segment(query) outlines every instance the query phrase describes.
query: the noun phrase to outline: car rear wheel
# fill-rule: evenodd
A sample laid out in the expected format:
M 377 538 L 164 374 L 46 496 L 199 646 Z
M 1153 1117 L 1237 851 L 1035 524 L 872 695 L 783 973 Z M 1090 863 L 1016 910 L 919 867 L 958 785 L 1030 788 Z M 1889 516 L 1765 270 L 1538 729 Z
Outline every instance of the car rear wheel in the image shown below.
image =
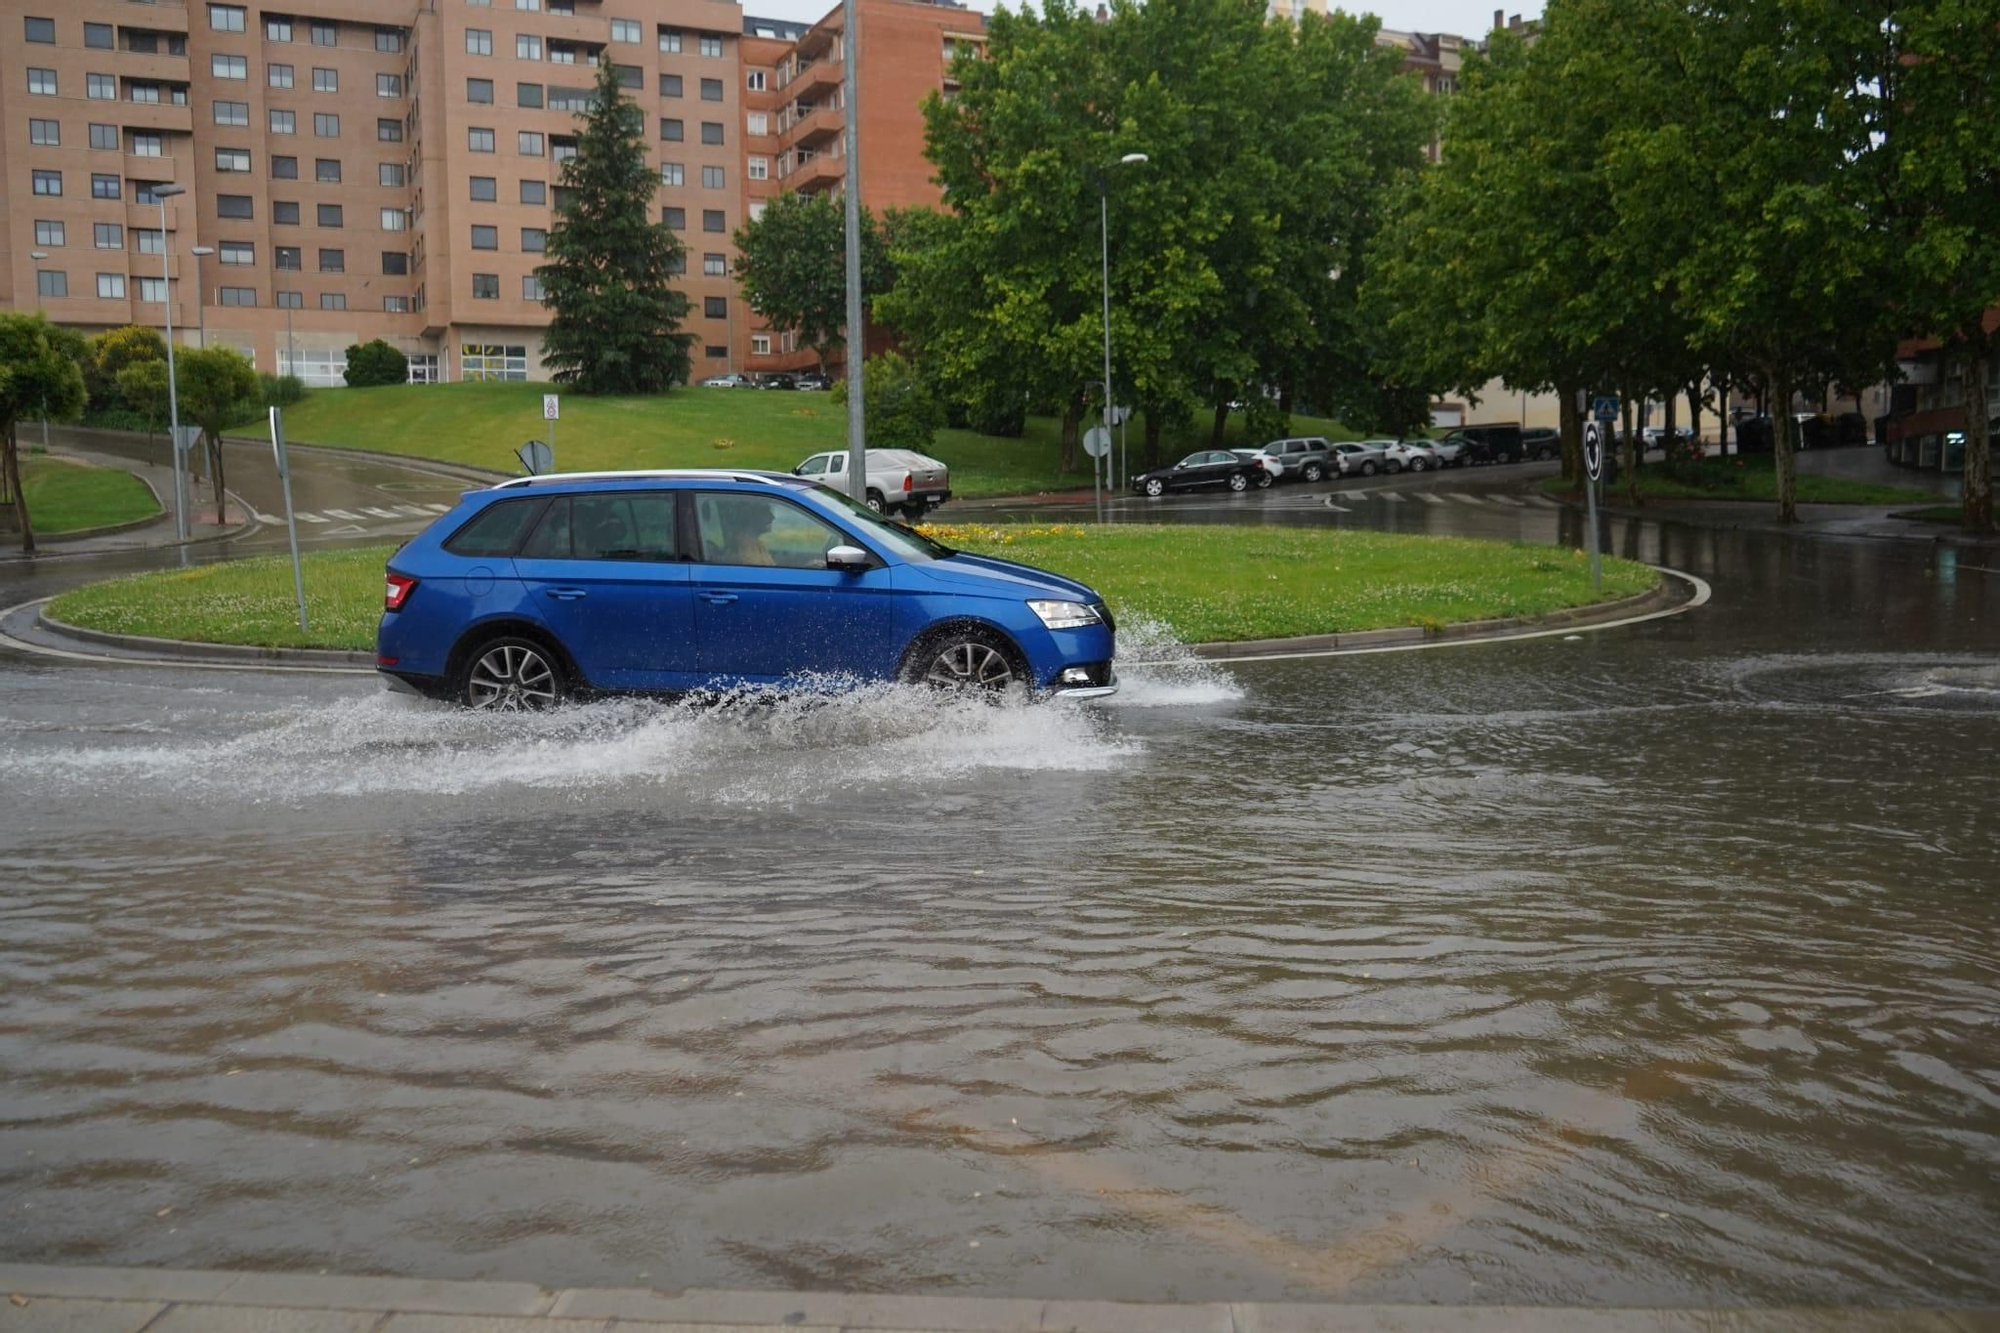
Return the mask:
M 975 628 L 947 632 L 922 645 L 912 654 L 904 675 L 908 681 L 937 689 L 963 693 L 1000 694 L 1026 683 L 1025 674 L 1010 646 L 994 634 Z
M 884 513 L 886 509 L 886 501 L 882 493 L 871 488 L 866 493 L 866 503 L 869 508 L 878 514 Z
M 1426 465 L 1423 459 L 1413 459 L 1409 465 L 1412 472 L 1421 472 L 1425 470 Z
M 1247 477 L 1240 472 L 1230 475 L 1227 484 L 1231 491 L 1240 493 L 1247 490 L 1249 483 Z
M 1324 471 L 1320 463 L 1315 461 L 1304 464 L 1302 471 L 1303 479 L 1309 483 L 1317 483 L 1323 479 Z
M 509 636 L 487 641 L 469 654 L 457 689 L 457 699 L 471 709 L 486 711 L 540 711 L 556 707 L 567 694 L 562 668 L 548 647 L 529 639 Z
M 1166 488 L 1164 481 L 1158 478 L 1147 478 L 1143 484 L 1143 493 L 1149 497 L 1157 498 L 1164 494 Z
M 1362 463 L 1360 467 L 1360 471 L 1363 476 L 1371 476 L 1377 471 L 1377 466 L 1374 461 L 1370 460 Z
M 926 515 L 926 506 L 921 503 L 910 503 L 902 506 L 900 511 L 908 520 L 915 521 L 921 520 Z
M 1399 460 L 1391 459 L 1384 464 L 1385 472 L 1389 475 L 1397 475 L 1402 469 L 1403 465 Z

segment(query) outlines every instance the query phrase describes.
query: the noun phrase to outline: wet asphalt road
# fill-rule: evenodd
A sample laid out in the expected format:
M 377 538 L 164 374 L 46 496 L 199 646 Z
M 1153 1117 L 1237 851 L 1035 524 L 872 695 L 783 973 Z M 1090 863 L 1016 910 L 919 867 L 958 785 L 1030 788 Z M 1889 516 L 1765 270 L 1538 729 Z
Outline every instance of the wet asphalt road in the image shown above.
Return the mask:
M 1710 579 L 1715 601 L 1692 615 L 1577 638 L 1266 664 L 1129 668 L 1122 696 L 1093 711 L 960 707 L 887 689 L 812 708 L 605 703 L 551 718 L 475 718 L 383 697 L 367 679 L 0 660 L 0 1257 L 43 1261 L 350 1270 L 607 1284 L 803 1287 L 1065 1296 L 1606 1304 L 1991 1304 L 2000 1294 L 2000 779 L 2000 560 L 1891 543 L 1788 540 L 1643 522 L 1611 524 L 1612 548 Z M 1338 523 L 1563 542 L 1582 535 L 1567 512 L 1479 497 L 1513 485 L 1500 470 L 1446 476 L 1391 501 L 1327 489 L 1115 509 L 1139 517 Z M 75 560 L 0 568 L 9 604 L 97 570 Z M 324 479 L 329 504 L 370 473 Z

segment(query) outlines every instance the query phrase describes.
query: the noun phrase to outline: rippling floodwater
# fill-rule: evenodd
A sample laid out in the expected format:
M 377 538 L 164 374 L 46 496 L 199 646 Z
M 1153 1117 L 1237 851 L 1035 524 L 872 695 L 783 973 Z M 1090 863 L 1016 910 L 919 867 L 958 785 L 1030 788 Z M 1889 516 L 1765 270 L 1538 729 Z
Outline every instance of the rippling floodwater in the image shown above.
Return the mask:
M 1109 708 L 962 708 L 896 689 L 808 707 L 600 704 L 553 718 L 469 718 L 328 680 L 103 673 L 80 715 L 75 670 L 9 676 L 0 746 L 0 1252 L 14 1259 L 519 1277 L 570 1283 L 840 1288 L 1034 1295 L 1591 1303 L 1989 1303 L 2000 1297 L 1999 701 L 1986 658 L 1913 654 L 1713 655 L 1647 635 L 1334 660 L 1136 671 Z

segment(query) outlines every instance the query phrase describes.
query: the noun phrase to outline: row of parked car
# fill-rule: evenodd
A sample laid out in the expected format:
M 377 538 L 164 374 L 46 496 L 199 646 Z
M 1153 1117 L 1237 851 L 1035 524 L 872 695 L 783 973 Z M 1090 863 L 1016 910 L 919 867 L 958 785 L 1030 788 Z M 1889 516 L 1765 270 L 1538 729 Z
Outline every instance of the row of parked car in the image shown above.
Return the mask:
M 1134 491 L 1157 497 L 1169 491 L 1219 486 L 1238 492 L 1266 488 L 1280 481 L 1318 482 L 1329 478 L 1368 477 L 1439 469 L 1479 463 L 1511 463 L 1559 456 L 1559 439 L 1555 429 L 1502 425 L 1462 427 L 1441 439 L 1379 439 L 1334 443 L 1322 437 L 1294 437 L 1272 441 L 1259 448 L 1198 450 L 1174 464 L 1137 475 L 1131 480 Z
M 831 388 L 831 382 L 826 376 L 813 372 L 794 374 L 787 372 L 769 372 L 754 376 L 744 373 L 733 372 L 708 377 L 701 381 L 701 387 L 718 388 L 742 388 L 772 390 L 824 391 Z

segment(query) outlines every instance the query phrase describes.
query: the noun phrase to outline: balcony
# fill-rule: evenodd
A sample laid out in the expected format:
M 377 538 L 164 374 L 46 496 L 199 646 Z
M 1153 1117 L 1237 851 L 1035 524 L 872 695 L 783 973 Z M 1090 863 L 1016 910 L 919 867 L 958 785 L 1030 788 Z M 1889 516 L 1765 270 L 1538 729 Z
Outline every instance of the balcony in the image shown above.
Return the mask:
M 153 0 L 149 3 L 135 3 L 131 0 L 76 0 L 62 7 L 65 13 L 74 13 L 80 20 L 185 34 L 189 31 L 187 6 L 177 0 Z
M 609 45 L 609 20 L 603 16 L 591 14 L 561 15 L 542 13 L 537 16 L 524 13 L 514 17 L 523 19 L 532 18 L 536 20 L 531 27 L 523 26 L 519 31 L 537 33 L 549 39 L 574 42 L 601 47 Z
M 116 52 L 113 63 L 116 74 L 121 77 L 148 82 L 175 83 L 188 83 L 190 78 L 190 65 L 187 57 L 158 53 L 148 53 L 122 50 Z
M 845 127 L 845 113 L 841 107 L 822 106 L 796 119 L 780 135 L 781 149 L 818 143 L 830 136 L 839 134 Z
M 805 98 L 817 102 L 821 95 L 839 86 L 843 76 L 844 62 L 835 60 L 819 60 L 806 66 L 789 82 L 782 86 L 782 91 L 791 99 Z
M 121 101 L 116 103 L 118 123 L 129 129 L 164 131 L 190 134 L 192 130 L 192 107 L 164 102 L 152 103 Z
M 837 186 L 844 177 L 844 159 L 830 154 L 821 154 L 797 166 L 783 178 L 783 184 L 787 189 L 800 193 L 814 193 Z
M 121 167 L 123 178 L 153 181 L 170 181 L 178 178 L 178 159 L 170 156 L 152 156 L 127 153 L 121 157 Z

